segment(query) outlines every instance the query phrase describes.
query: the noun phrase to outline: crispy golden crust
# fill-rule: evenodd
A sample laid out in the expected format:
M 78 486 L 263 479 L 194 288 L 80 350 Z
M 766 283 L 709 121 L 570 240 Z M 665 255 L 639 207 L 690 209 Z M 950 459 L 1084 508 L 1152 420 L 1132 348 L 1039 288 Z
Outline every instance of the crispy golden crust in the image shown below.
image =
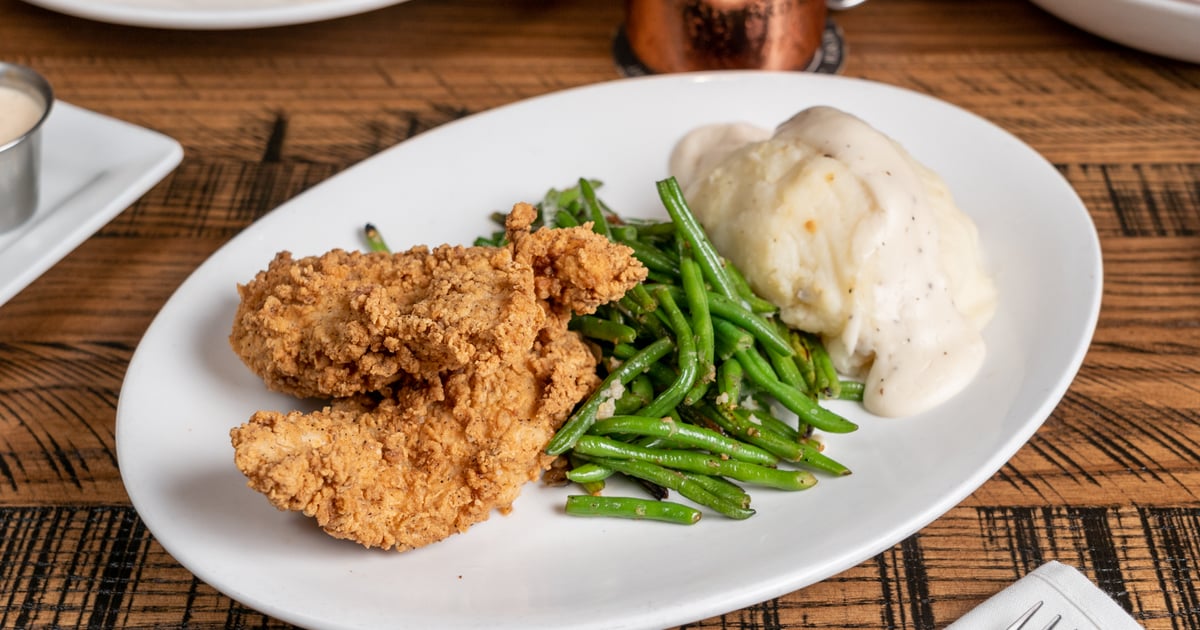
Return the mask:
M 524 361 L 505 363 L 495 360 L 450 374 L 425 387 L 403 387 L 369 411 L 360 403 L 331 407 L 312 414 L 260 412 L 232 432 L 236 466 L 249 478 L 250 487 L 265 494 L 276 507 L 308 514 L 329 534 L 371 547 L 404 550 L 435 542 L 488 518 L 493 507 L 507 512 L 523 484 L 537 477 L 553 460 L 542 449 L 578 401 L 597 385 L 593 354 L 575 334 L 568 332 L 531 348 Z
M 596 386 L 595 358 L 581 338 L 566 328 L 571 312 L 588 312 L 618 297 L 646 276 L 630 251 L 582 228 L 528 232 L 534 209 L 519 203 L 508 219 L 509 248 L 418 248 L 396 255 L 336 252 L 297 261 L 284 253 L 244 288 L 231 340 L 240 357 L 273 388 L 302 396 L 341 396 L 315 414 L 260 412 L 231 432 L 236 465 L 277 508 L 305 512 L 330 534 L 372 547 L 403 550 L 435 542 L 487 518 L 493 508 L 507 511 L 524 483 L 537 477 L 552 461 L 542 450 L 574 406 Z
M 537 231 L 530 233 L 526 229 L 532 219 L 518 206 L 509 216 L 507 228 L 514 247 L 516 260 L 533 268 L 536 297 L 547 302 L 559 312 L 567 316 L 571 313 L 590 314 L 598 307 L 622 296 L 630 288 L 646 277 L 646 270 L 632 258 L 632 250 L 622 245 L 616 245 L 592 232 L 591 223 L 579 227 Z
M 532 295 L 533 277 L 529 265 L 514 261 L 509 249 L 444 247 L 431 250 L 421 247 L 397 254 L 332 251 L 321 256 L 294 260 L 288 252 L 278 254 L 267 269 L 239 289 L 241 299 L 230 340 L 236 353 L 271 389 L 302 397 L 340 397 L 382 389 L 403 374 L 422 376 L 463 367 L 473 360 L 529 346 L 545 315 Z
M 621 295 L 645 276 L 645 269 L 632 258 L 629 248 L 609 242 L 586 227 L 528 232 L 536 211 L 525 203 L 516 205 L 507 224 L 511 245 L 503 248 L 444 246 L 431 250 L 422 246 L 397 254 L 332 251 L 321 256 L 296 259 L 283 251 L 250 282 L 237 288 L 241 297 L 229 341 L 243 362 L 273 390 L 301 397 L 342 397 L 379 390 L 404 375 L 424 377 L 464 367 L 472 362 L 528 348 L 547 315 L 562 319 L 574 312 L 587 313 Z

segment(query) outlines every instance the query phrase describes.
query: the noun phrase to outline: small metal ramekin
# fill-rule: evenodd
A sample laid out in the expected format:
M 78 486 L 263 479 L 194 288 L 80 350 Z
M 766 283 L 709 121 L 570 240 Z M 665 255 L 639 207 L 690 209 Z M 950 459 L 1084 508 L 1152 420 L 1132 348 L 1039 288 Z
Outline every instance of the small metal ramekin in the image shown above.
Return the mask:
M 0 62 L 0 87 L 17 90 L 29 96 L 41 109 L 41 115 L 30 129 L 12 139 L 0 138 L 0 232 L 8 231 L 19 226 L 31 218 L 37 209 L 39 197 L 39 180 L 41 161 L 41 130 L 51 111 L 54 100 L 53 91 L 47 80 L 31 68 L 13 63 Z M 6 112 L 0 111 L 0 116 L 4 116 Z

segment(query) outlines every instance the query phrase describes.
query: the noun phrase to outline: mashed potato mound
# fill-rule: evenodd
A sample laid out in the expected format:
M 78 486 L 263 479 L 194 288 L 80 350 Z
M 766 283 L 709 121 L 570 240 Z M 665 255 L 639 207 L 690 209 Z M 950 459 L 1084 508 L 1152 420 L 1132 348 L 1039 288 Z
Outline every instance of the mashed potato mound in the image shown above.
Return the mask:
M 866 379 L 865 406 L 870 412 L 887 416 L 911 415 L 939 404 L 965 387 L 981 366 L 986 351 L 980 331 L 995 312 L 996 290 L 986 271 L 975 224 L 957 208 L 946 185 L 937 174 L 915 161 L 901 146 L 856 117 L 828 106 L 803 110 L 762 141 L 744 127 L 731 132 L 712 127 L 698 129 L 680 143 L 672 157 L 672 173 L 684 184 L 689 203 L 720 252 L 739 267 L 758 293 L 779 306 L 781 319 L 792 327 L 821 334 L 839 371 Z

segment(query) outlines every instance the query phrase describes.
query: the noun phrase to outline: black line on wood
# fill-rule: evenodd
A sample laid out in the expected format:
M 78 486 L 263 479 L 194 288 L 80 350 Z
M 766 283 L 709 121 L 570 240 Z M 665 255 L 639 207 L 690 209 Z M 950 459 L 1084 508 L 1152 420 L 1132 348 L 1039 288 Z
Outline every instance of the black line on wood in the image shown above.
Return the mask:
M 282 112 L 277 112 L 261 158 L 261 163 L 278 163 L 282 161 L 283 150 L 288 129 L 288 117 Z
M 936 620 L 933 612 L 929 590 L 929 577 L 927 567 L 917 534 L 913 535 L 902 541 L 900 545 L 904 561 L 905 568 L 906 586 L 909 598 L 913 624 L 914 628 L 936 628 Z
M 113 510 L 110 517 L 117 521 L 117 532 L 110 538 L 111 544 L 96 593 L 91 615 L 88 621 L 88 627 L 100 629 L 117 627 L 116 623 L 126 593 L 131 583 L 130 577 L 138 563 L 140 541 L 146 534 L 144 526 L 133 510 Z
M 1112 530 L 1108 521 L 1109 509 L 1102 507 L 1078 507 L 1069 509 L 1071 516 L 1081 524 L 1094 573 L 1095 580 L 1127 611 L 1133 610 L 1125 580 L 1121 568 L 1121 559 L 1117 550 Z
M 35 612 L 41 608 L 40 602 L 45 592 L 45 586 L 55 569 L 50 550 L 57 538 L 53 536 L 45 536 L 41 545 L 37 545 L 37 535 L 32 535 L 28 540 L 28 544 L 24 558 L 25 565 L 31 568 L 25 584 L 25 596 L 17 622 L 17 627 L 27 627 Z M 36 516 L 36 521 L 30 529 L 34 532 L 49 531 L 57 531 L 62 528 L 62 511 L 51 508 L 41 508 L 28 511 L 28 516 Z M 31 561 L 36 546 L 36 559 Z M 50 523 L 44 523 L 48 517 Z
M 877 568 L 880 585 L 883 604 L 880 608 L 881 620 L 881 627 L 886 628 L 894 628 L 898 627 L 895 612 L 893 608 L 893 604 L 896 600 L 896 596 L 892 589 L 892 583 L 889 578 L 885 552 L 875 556 L 874 560 Z

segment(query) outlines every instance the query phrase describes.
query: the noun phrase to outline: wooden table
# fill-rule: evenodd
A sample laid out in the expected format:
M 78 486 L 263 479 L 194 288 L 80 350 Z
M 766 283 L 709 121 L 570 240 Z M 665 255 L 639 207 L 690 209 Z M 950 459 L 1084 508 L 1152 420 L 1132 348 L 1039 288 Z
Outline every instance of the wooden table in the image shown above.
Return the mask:
M 622 9 L 612 0 L 421 0 L 325 23 L 240 32 L 185 32 L 122 27 L 66 17 L 13 0 L 0 0 L 0 59 L 29 64 L 49 77 L 63 100 L 171 135 L 185 146 L 184 162 L 159 185 L 1 308 L 0 318 L 0 627 L 285 627 L 197 580 L 162 550 L 131 508 L 118 472 L 114 443 L 114 412 L 127 363 L 152 318 L 184 278 L 222 244 L 278 204 L 382 149 L 454 119 L 550 91 L 618 78 L 609 49 Z M 1046 156 L 1074 186 L 1092 213 L 1104 250 L 1106 290 L 1096 338 L 1075 383 L 1040 431 L 985 485 L 930 526 L 856 567 L 796 593 L 686 626 L 690 628 L 939 628 L 1048 559 L 1076 565 L 1148 628 L 1200 628 L 1200 196 L 1200 67 L 1124 49 L 1067 26 L 1023 0 L 876 0 L 837 17 L 849 47 L 843 74 L 903 86 L 965 107 L 1014 133 Z

